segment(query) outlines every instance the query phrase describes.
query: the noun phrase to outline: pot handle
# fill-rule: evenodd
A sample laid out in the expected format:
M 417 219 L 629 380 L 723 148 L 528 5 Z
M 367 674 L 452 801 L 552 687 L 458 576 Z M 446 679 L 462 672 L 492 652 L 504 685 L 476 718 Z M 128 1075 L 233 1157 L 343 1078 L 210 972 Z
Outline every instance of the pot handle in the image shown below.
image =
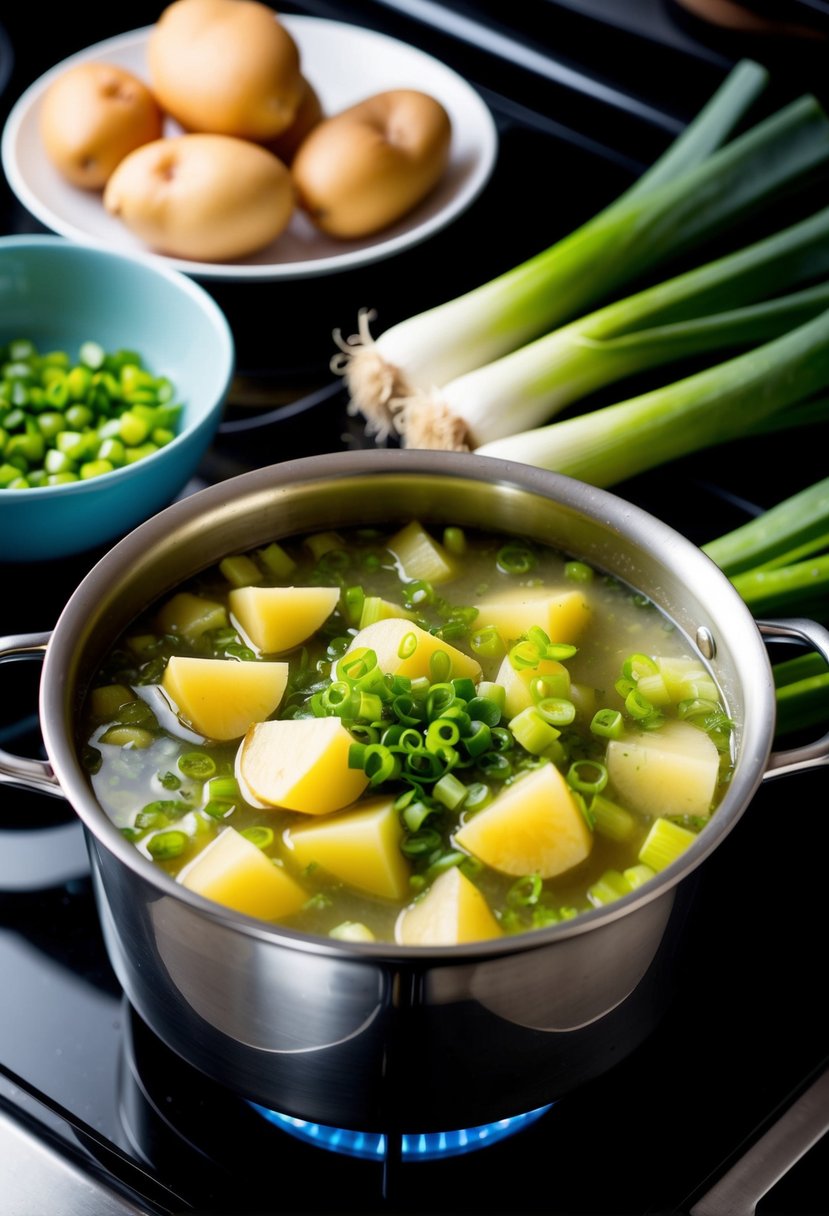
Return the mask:
M 763 780 L 803 771 L 829 764 L 829 731 L 813 742 L 799 747 L 773 752 L 769 755 L 768 766 L 763 776 Z M 804 618 L 794 618 L 783 621 L 773 620 L 756 622 L 766 642 L 798 640 L 808 642 L 829 663 L 829 631 L 817 622 Z
M 64 796 L 49 762 L 17 756 L 0 749 L 0 785 L 10 785 L 60 797 Z M 0 638 L 0 663 L 36 657 L 43 658 L 50 636 L 49 632 L 23 635 L 13 635 Z

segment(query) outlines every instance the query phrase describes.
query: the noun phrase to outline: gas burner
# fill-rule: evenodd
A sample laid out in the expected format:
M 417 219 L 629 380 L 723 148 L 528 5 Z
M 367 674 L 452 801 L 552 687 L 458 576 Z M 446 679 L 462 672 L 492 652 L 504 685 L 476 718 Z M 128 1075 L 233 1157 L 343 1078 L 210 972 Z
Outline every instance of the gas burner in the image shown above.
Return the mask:
M 427 1133 L 403 1133 L 401 1140 L 401 1156 L 404 1161 L 430 1161 L 458 1156 L 490 1146 L 522 1130 L 539 1119 L 550 1110 L 553 1104 L 548 1104 L 531 1111 L 471 1128 Z M 333 1127 L 300 1119 L 251 1103 L 252 1107 L 273 1124 L 300 1140 L 330 1151 L 364 1160 L 383 1161 L 386 1155 L 387 1139 L 383 1133 L 373 1133 Z

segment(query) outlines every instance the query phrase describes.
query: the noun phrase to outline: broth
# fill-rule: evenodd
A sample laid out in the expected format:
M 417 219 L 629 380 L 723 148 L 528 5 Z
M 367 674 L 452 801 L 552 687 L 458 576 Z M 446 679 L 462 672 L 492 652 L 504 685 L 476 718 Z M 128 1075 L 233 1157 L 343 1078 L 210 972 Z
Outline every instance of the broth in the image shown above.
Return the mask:
M 426 530 L 413 520 L 403 528 L 352 529 L 292 538 L 224 560 L 149 609 L 119 640 L 102 665 L 84 707 L 78 743 L 97 799 L 118 828 L 155 864 L 208 897 L 308 933 L 357 940 L 397 940 L 406 944 L 444 944 L 523 931 L 567 919 L 624 895 L 671 862 L 714 813 L 731 772 L 731 724 L 713 678 L 669 620 L 637 591 L 541 544 L 479 530 Z M 241 664 L 285 666 L 285 691 L 227 738 L 215 739 L 203 725 L 224 720 L 238 699 L 229 689 L 180 709 L 193 689 L 178 673 L 183 658 L 222 662 L 238 678 Z M 273 791 L 269 738 L 282 739 L 273 767 L 297 767 L 301 750 L 261 723 L 320 724 L 349 731 L 349 772 L 327 766 L 302 809 Z M 263 621 L 263 588 L 314 589 Z M 277 871 L 292 897 L 250 902 L 250 892 Z M 211 870 L 204 858 L 228 828 L 239 849 Z M 409 650 L 422 674 L 389 673 Z M 263 649 L 262 639 L 273 627 L 290 644 Z M 342 807 L 336 800 L 352 779 L 364 784 Z M 391 651 L 367 643 L 392 631 Z M 366 842 L 368 861 L 352 857 L 359 840 Z M 533 824 L 544 837 L 536 863 Z M 379 675 L 371 660 L 392 654 Z M 511 796 L 509 815 L 492 815 Z M 304 636 L 316 612 L 323 624 Z M 305 830 L 335 827 L 334 837 Z

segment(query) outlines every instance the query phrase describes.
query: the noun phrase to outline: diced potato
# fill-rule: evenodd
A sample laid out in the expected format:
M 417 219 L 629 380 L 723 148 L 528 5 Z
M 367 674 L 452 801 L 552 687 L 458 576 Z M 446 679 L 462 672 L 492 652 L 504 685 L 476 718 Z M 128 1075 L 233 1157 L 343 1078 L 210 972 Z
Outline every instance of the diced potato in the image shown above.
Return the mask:
M 210 629 L 226 627 L 228 623 L 227 612 L 223 604 L 209 600 L 188 592 L 181 592 L 173 596 L 160 610 L 157 617 L 157 624 L 162 633 L 182 635 L 192 641 Z
M 521 711 L 535 704 L 532 689 L 532 682 L 539 677 L 550 677 L 551 695 L 566 698 L 570 695 L 570 676 L 566 667 L 556 660 L 542 659 L 536 667 L 519 669 L 514 668 L 508 654 L 502 661 L 495 678 L 495 683 L 502 686 L 505 694 L 504 713 L 510 719 L 516 717 Z
M 669 719 L 659 729 L 639 732 L 607 745 L 606 762 L 610 781 L 619 799 L 633 810 L 657 816 L 689 815 L 707 816 L 710 812 L 719 775 L 719 752 L 707 733 L 687 722 Z
M 498 871 L 518 877 L 535 873 L 546 879 L 563 873 L 584 861 L 592 849 L 592 834 L 563 776 L 552 763 L 546 763 L 506 786 L 486 808 L 470 817 L 455 834 L 454 843 Z
M 381 670 L 387 674 L 399 674 L 409 678 L 430 677 L 430 657 L 437 651 L 444 651 L 451 660 L 450 678 L 469 678 L 476 682 L 480 679 L 482 672 L 478 661 L 408 620 L 400 618 L 388 618 L 376 622 L 360 630 L 352 640 L 347 653 L 363 648 L 371 649 L 376 653 Z M 414 639 L 414 644 L 411 648 L 404 645 L 410 634 Z M 406 650 L 412 650 L 408 657 L 400 657 L 401 646 Z
M 540 626 L 547 634 L 552 642 L 576 643 L 591 620 L 591 608 L 588 600 L 580 590 L 561 589 L 553 592 L 548 588 L 524 587 L 506 591 L 478 603 L 479 613 L 475 621 L 475 628 L 480 629 L 492 624 L 498 630 L 507 646 L 535 626 Z
M 363 770 L 348 767 L 348 754 L 354 739 L 338 717 L 325 718 L 273 720 L 256 724 L 249 729 L 237 753 L 236 774 L 244 795 L 254 806 L 283 808 L 313 815 L 327 814 L 350 805 L 363 793 L 369 782 Z
M 232 827 L 227 827 L 178 874 L 178 881 L 188 889 L 244 914 L 270 920 L 282 918 L 298 911 L 308 897 L 308 891 L 282 867 L 276 864 L 253 843 Z
M 360 804 L 359 808 L 286 830 L 283 839 L 300 868 L 313 863 L 348 884 L 383 898 L 402 900 L 407 893 L 410 867 L 400 850 L 403 831 L 393 798 L 378 796 Z
M 289 673 L 288 664 L 279 662 L 240 662 L 173 655 L 168 661 L 162 680 L 162 688 L 173 703 L 180 717 L 198 733 L 215 740 L 229 740 L 243 736 L 252 723 L 264 721 L 277 709 L 283 697 Z
M 231 613 L 247 636 L 262 653 L 278 653 L 287 651 L 299 645 L 315 633 L 337 607 L 340 591 L 335 587 L 265 587 L 249 586 L 232 590 L 228 597 Z
M 432 946 L 453 945 L 499 937 L 502 931 L 483 895 L 473 883 L 455 866 L 441 874 L 422 897 L 407 907 L 398 917 L 394 936 L 399 944 L 415 946 Z
M 447 552 L 439 542 L 435 541 L 418 521 L 412 521 L 396 533 L 387 543 L 387 547 L 394 555 L 400 565 L 403 576 L 406 580 L 424 580 L 434 584 L 445 582 L 456 574 L 456 566 Z

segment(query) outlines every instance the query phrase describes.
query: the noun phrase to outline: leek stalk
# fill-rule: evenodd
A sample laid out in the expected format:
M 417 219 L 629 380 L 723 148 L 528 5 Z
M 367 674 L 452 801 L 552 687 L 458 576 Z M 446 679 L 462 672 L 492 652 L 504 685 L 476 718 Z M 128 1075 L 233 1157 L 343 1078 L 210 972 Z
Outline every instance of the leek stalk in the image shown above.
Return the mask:
M 783 613 L 790 615 L 796 613 L 818 619 L 825 619 L 829 610 L 829 554 L 824 554 L 771 569 L 753 569 L 733 576 L 730 580 L 754 615 Z
M 703 545 L 702 549 L 729 577 L 748 570 L 766 567 L 784 555 L 789 557 L 797 553 L 806 558 L 808 546 L 813 553 L 829 546 L 829 476 L 807 487 L 765 511 L 741 526 Z
M 821 655 L 811 652 L 775 664 L 772 669 L 775 686 L 776 712 L 775 735 L 782 736 L 814 727 L 826 727 L 829 722 L 829 671 Z
M 624 377 L 694 355 L 749 346 L 772 339 L 815 316 L 829 305 L 829 280 L 799 292 L 770 299 L 774 293 L 829 274 L 829 207 L 749 246 L 599 309 L 443 386 L 436 392 L 414 395 L 400 409 L 397 425 L 406 447 L 468 449 L 547 422 L 564 407 Z
M 775 736 L 782 736 L 814 727 L 826 727 L 829 716 L 829 673 L 825 672 L 782 685 L 776 689 L 776 711 Z
M 823 310 L 817 317 L 762 345 L 674 383 L 606 407 L 481 445 L 476 451 L 492 458 L 513 460 L 561 472 L 597 486 L 609 486 L 681 456 L 740 437 L 751 428 L 824 390 L 829 382 L 829 310 Z
M 702 155 L 689 135 L 685 151 L 688 167 L 669 174 L 654 172 L 651 182 L 627 192 L 580 227 L 530 259 L 469 292 L 392 326 L 375 340 L 370 333 L 371 311 L 361 312 L 358 334 L 344 341 L 338 331 L 333 335 L 340 349 L 331 362 L 332 369 L 346 377 L 351 412 L 364 414 L 367 431 L 384 438 L 392 431 L 394 412 L 413 393 L 439 386 L 516 349 L 618 292 L 636 277 L 699 246 L 705 240 L 728 229 L 824 168 L 829 160 L 829 121 L 815 97 L 803 96 L 753 126 L 696 164 L 691 153 Z M 744 91 L 738 104 L 731 95 L 728 102 L 736 110 L 748 96 Z
M 779 611 L 825 621 L 829 616 L 829 477 L 802 489 L 743 524 L 700 547 L 727 575 L 755 616 Z M 772 665 L 776 703 L 776 737 L 829 724 L 829 671 L 822 654 L 810 651 Z

